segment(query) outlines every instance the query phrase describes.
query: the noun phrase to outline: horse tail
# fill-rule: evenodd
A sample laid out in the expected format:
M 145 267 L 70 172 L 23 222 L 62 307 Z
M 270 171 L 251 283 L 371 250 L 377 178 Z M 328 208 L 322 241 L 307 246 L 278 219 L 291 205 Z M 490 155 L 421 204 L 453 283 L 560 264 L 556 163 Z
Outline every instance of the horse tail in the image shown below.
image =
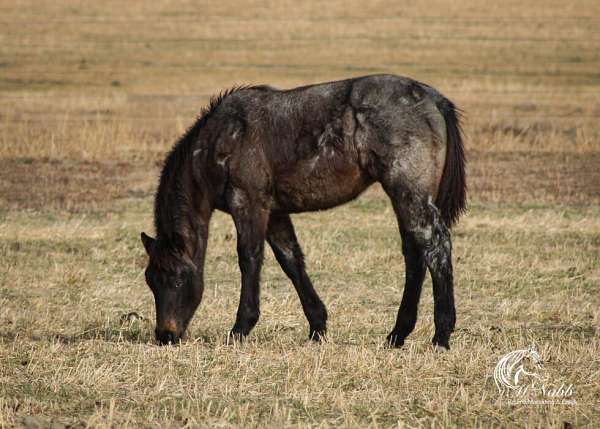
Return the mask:
M 434 98 L 438 109 L 443 116 L 446 124 L 446 135 L 447 149 L 444 168 L 439 187 L 437 197 L 435 203 L 441 214 L 442 219 L 448 227 L 452 227 L 458 220 L 460 216 L 466 209 L 467 190 L 465 166 L 466 162 L 463 140 L 463 134 L 460 121 L 461 113 L 459 109 L 448 99 L 438 94 L 438 96 Z

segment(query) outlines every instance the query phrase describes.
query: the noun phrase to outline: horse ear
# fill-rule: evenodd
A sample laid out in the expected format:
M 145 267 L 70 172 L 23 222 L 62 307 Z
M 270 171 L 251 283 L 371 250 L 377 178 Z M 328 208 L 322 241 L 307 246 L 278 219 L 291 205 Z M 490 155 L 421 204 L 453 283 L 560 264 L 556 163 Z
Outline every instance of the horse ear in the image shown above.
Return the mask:
M 153 244 L 155 240 L 154 239 L 143 232 L 141 234 L 141 240 L 143 244 L 148 255 L 150 255 Z

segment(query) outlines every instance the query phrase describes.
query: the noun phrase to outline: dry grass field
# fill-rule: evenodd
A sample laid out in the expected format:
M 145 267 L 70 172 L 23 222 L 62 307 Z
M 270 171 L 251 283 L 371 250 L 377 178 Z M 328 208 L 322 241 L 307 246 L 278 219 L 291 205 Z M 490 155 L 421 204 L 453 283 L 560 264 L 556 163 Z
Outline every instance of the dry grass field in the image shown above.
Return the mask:
M 600 21 L 600 1 L 490 1 L 370 2 L 353 1 L 145 2 L 1 1 L 0 6 L 0 428 L 219 427 L 598 427 L 600 423 Z M 179 346 L 157 347 L 153 341 L 154 302 L 142 276 L 146 260 L 138 232 L 152 230 L 152 197 L 163 156 L 213 93 L 239 83 L 264 83 L 284 87 L 380 72 L 408 75 L 436 87 L 466 111 L 465 128 L 469 162 L 470 209 L 453 232 L 458 323 L 450 352 L 436 354 L 429 345 L 433 330 L 431 280 L 425 282 L 418 327 L 400 351 L 384 348 L 384 340 L 394 321 L 404 282 L 403 260 L 393 212 L 382 191 L 375 187 L 349 205 L 327 212 L 294 216 L 310 274 L 330 312 L 329 341 L 321 345 L 306 343 L 307 325 L 294 289 L 267 250 L 262 283 L 262 318 L 246 344 L 227 347 L 223 340 L 233 321 L 240 291 L 233 223 L 222 213 L 214 216 L 207 260 L 205 298 L 191 326 L 190 339 Z M 508 352 L 532 346 L 541 354 L 547 379 L 574 385 L 574 403 L 516 404 L 501 396 L 492 378 L 497 361 Z

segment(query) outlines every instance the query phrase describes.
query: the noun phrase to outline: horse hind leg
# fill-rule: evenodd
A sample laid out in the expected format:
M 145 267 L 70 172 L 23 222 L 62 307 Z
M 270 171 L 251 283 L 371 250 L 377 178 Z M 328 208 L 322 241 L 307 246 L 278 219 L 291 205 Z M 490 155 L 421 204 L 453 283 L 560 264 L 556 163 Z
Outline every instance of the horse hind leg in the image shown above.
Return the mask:
M 452 248 L 450 231 L 442 220 L 438 210 L 429 198 L 427 203 L 428 212 L 431 217 L 431 239 L 424 244 L 424 257 L 432 277 L 434 300 L 434 311 L 435 333 L 432 341 L 434 345 L 449 349 L 449 339 L 455 325 L 456 319 L 453 288 L 453 271 L 451 254 Z
M 402 231 L 406 231 L 405 236 L 410 236 L 414 246 L 414 251 L 419 252 L 432 277 L 434 302 L 434 311 L 435 333 L 432 341 L 434 345 L 449 349 L 449 339 L 456 321 L 453 292 L 453 273 L 451 255 L 451 239 L 449 230 L 442 220 L 439 212 L 429 197 L 408 196 L 408 193 L 388 190 Z M 388 341 L 395 346 L 401 346 L 405 338 L 412 330 L 416 321 L 418 298 L 417 290 L 421 288 L 417 279 L 409 279 L 418 268 L 409 268 L 409 260 L 407 260 L 407 284 L 395 328 L 388 337 Z
M 401 228 L 402 244 L 402 250 L 405 261 L 405 285 L 402 299 L 400 307 L 398 311 L 396 323 L 392 331 L 387 337 L 388 345 L 395 347 L 401 347 L 404 343 L 405 338 L 412 332 L 416 324 L 418 307 L 422 286 L 426 272 L 426 267 L 423 254 L 415 239 L 414 234 Z

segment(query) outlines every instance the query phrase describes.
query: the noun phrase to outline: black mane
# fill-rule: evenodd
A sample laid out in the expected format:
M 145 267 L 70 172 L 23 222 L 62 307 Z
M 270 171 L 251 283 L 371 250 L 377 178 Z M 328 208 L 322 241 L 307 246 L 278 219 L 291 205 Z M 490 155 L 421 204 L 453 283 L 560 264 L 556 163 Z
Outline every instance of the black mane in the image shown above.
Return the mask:
M 179 233 L 180 222 L 190 206 L 190 196 L 183 185 L 183 179 L 180 168 L 192 154 L 193 143 L 197 141 L 201 129 L 223 101 L 228 96 L 238 91 L 249 88 L 249 86 L 234 86 L 211 97 L 207 105 L 201 111 L 195 122 L 174 145 L 165 159 L 161 173 L 158 188 L 155 196 L 154 213 L 155 229 L 160 245 L 175 250 L 183 248 L 183 238 Z

